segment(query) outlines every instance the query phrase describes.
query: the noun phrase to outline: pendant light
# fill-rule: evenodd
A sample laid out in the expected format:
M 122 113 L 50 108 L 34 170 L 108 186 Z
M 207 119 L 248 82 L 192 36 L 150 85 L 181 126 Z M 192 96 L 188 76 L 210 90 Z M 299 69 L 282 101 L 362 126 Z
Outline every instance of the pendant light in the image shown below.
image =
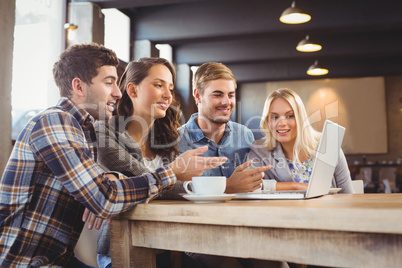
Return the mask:
M 305 39 L 301 40 L 298 44 L 296 48 L 298 51 L 303 52 L 314 52 L 318 51 L 322 49 L 322 46 L 313 41 L 309 39 L 309 35 L 306 35 Z
M 282 23 L 291 24 L 299 24 L 304 23 L 310 21 L 311 17 L 310 15 L 304 12 L 295 6 L 295 1 L 293 1 L 291 5 L 292 6 L 288 8 L 284 11 L 283 12 L 280 18 L 280 20 Z
M 76 29 L 79 27 L 76 25 L 71 23 L 67 23 L 64 25 L 64 29 L 65 28 L 67 32 L 68 40 L 73 41 L 75 39 L 76 35 Z
M 315 63 L 308 68 L 307 73 L 308 75 L 315 76 L 325 75 L 329 73 L 328 69 L 322 67 L 318 65 L 318 60 L 316 60 Z

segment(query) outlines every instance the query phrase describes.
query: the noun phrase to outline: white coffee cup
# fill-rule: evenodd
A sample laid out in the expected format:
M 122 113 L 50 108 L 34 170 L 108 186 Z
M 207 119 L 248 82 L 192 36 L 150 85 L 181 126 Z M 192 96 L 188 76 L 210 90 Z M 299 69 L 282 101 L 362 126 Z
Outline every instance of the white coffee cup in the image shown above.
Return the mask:
M 222 176 L 202 176 L 200 177 L 194 177 L 193 176 L 192 181 L 188 181 L 184 182 L 184 188 L 188 194 L 195 195 L 223 195 L 226 188 L 226 177 Z M 191 190 L 187 187 L 191 185 L 192 190 Z

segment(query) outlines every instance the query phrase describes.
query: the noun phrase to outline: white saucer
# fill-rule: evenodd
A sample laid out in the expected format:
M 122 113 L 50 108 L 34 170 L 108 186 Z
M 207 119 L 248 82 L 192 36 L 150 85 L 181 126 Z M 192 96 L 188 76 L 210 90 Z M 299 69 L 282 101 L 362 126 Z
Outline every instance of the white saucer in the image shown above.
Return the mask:
M 343 189 L 341 188 L 330 188 L 329 191 L 328 195 L 329 194 L 335 194 L 339 192 L 339 191 Z
M 224 202 L 230 200 L 236 196 L 235 194 L 231 194 L 213 195 L 200 195 L 186 194 L 182 197 L 188 200 L 193 201 L 196 203 L 209 203 Z

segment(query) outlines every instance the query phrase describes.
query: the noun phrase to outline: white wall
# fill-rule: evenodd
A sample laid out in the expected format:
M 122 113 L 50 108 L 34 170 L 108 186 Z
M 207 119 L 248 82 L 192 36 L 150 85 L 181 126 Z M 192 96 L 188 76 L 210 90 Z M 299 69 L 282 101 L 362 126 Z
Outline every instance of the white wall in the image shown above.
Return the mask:
M 260 117 L 266 97 L 273 91 L 280 88 L 288 88 L 293 90 L 299 94 L 306 107 L 307 113 L 313 126 L 320 132 L 325 119 L 329 119 L 347 128 L 342 147 L 346 154 L 384 154 L 388 152 L 387 144 L 387 128 L 386 107 L 385 88 L 384 77 L 367 77 L 362 78 L 323 79 L 311 80 L 269 82 L 265 83 L 251 83 L 242 85 L 241 90 L 241 105 L 243 118 L 248 118 L 254 115 L 259 124 Z M 242 119 L 242 124 L 248 124 Z

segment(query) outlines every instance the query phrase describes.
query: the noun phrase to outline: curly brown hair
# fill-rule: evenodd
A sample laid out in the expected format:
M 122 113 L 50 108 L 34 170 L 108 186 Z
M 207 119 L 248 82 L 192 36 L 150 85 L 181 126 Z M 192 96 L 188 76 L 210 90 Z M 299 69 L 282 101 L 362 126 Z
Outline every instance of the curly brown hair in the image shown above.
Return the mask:
M 88 44 L 79 44 L 71 46 L 64 51 L 60 56 L 60 59 L 53 65 L 53 74 L 56 85 L 59 87 L 61 97 L 65 97 L 70 98 L 72 94 L 72 80 L 77 77 L 87 84 L 91 84 L 93 78 L 98 75 L 99 68 L 103 66 L 108 65 L 118 67 L 119 61 L 114 51 L 96 43 L 90 43 Z
M 166 116 L 162 118 L 156 119 L 148 136 L 146 143 L 151 152 L 164 158 L 172 159 L 179 154 L 178 143 L 179 136 L 180 118 L 181 116 L 180 105 L 173 92 L 172 97 L 172 102 L 166 112 Z M 126 90 L 128 83 L 133 83 L 138 85 L 143 79 L 149 75 L 150 68 L 158 64 L 166 66 L 172 74 L 173 84 L 175 84 L 176 72 L 174 67 L 170 62 L 163 58 L 151 57 L 145 57 L 135 61 L 131 61 L 127 66 L 120 80 L 119 86 L 122 93 L 122 97 L 117 104 L 117 115 L 124 117 L 124 120 L 133 115 L 134 109 L 133 103 L 128 95 Z

